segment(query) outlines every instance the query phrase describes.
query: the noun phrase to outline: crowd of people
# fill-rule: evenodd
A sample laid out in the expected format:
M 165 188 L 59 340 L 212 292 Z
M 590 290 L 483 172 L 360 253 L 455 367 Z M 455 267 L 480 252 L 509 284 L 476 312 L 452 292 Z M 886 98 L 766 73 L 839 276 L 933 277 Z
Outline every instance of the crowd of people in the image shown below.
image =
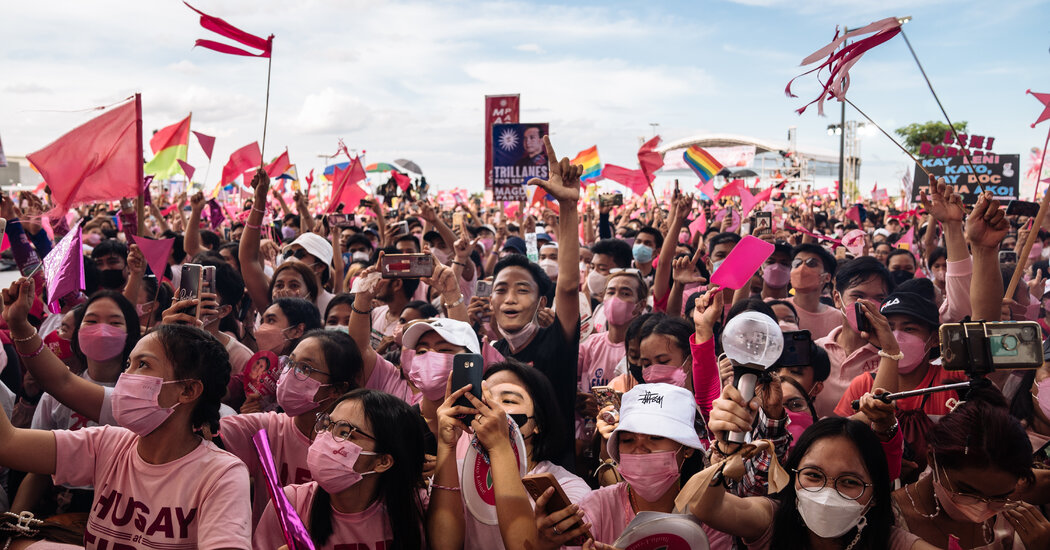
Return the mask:
M 581 167 L 559 158 L 545 137 L 549 179 L 530 181 L 551 199 L 542 205 L 484 203 L 479 197 L 440 208 L 416 187 L 341 206 L 342 217 L 326 215 L 322 204 L 298 193 L 288 202 L 260 169 L 239 214 L 217 224 L 203 223 L 205 196 L 157 198 L 140 227 L 117 223 L 121 206 L 82 205 L 70 226 L 82 231 L 84 289 L 77 295 L 51 299 L 37 270 L 4 289 L 0 358 L 1 537 L 9 548 L 297 548 L 288 523 L 300 522 L 314 547 L 329 549 L 531 549 L 627 547 L 626 533 L 643 521 L 683 521 L 712 549 L 1050 549 L 1050 344 L 1039 369 L 957 370 L 939 333 L 942 325 L 967 321 L 1036 322 L 1041 341 L 1050 336 L 1050 233 L 983 194 L 971 208 L 941 179 L 911 212 L 877 200 L 846 208 L 810 190 L 778 191 L 752 211 L 770 213 L 771 226 L 754 223 L 731 196 L 718 201 L 676 189 L 663 201 L 631 196 L 621 205 L 589 200 L 580 185 Z M 737 381 L 741 366 L 724 352 L 733 320 L 771 324 L 786 344 L 778 360 L 759 376 L 753 398 Z M 0 210 L 16 254 L 45 257 L 63 233 L 43 231 L 49 197 L 4 197 Z M 773 251 L 740 290 L 710 281 L 745 236 L 771 242 Z M 162 273 L 149 268 L 141 237 L 175 240 Z M 433 271 L 391 277 L 389 257 L 422 254 Z M 972 380 L 971 386 L 887 400 L 883 395 Z M 267 464 L 272 463 L 289 505 L 271 500 Z M 215 278 L 201 288 L 184 279 L 203 270 Z M 1015 269 L 1025 272 L 1015 294 L 1003 296 Z M 481 373 L 468 384 L 459 377 L 480 357 Z M 844 236 L 859 231 L 862 245 L 844 245 Z M 265 436 L 271 456 L 260 456 L 257 438 Z M 1031 232 L 1037 245 L 1020 257 Z

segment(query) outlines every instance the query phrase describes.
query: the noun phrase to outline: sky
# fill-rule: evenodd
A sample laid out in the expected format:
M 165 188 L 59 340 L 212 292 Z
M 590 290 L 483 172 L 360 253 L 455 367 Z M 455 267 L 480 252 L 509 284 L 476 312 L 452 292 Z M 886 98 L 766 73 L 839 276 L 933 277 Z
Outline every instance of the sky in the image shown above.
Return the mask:
M 826 119 L 812 107 L 800 116 L 794 110 L 817 96 L 816 80 L 806 76 L 794 84 L 798 98 L 786 98 L 783 87 L 798 73 L 800 60 L 832 39 L 837 24 L 855 27 L 889 16 L 913 16 L 904 28 L 952 121 L 967 120 L 973 133 L 996 137 L 994 152 L 1019 154 L 1025 171 L 1032 147 L 1042 147 L 1048 125 L 1029 128 L 1043 108 L 1025 89 L 1050 92 L 1050 0 L 1013 0 L 1001 3 L 957 1 L 763 0 L 652 2 L 623 1 L 521 2 L 310 0 L 196 0 L 194 6 L 257 35 L 275 34 L 266 158 L 287 147 L 302 176 L 311 168 L 322 169 L 341 137 L 350 149 L 367 152 L 366 163 L 411 159 L 421 166 L 431 185 L 479 190 L 483 179 L 485 94 L 520 93 L 522 122 L 549 122 L 555 151 L 565 157 L 596 144 L 603 162 L 635 168 L 639 138 L 653 135 L 652 122 L 665 142 L 708 133 L 728 133 L 784 141 L 790 126 L 797 126 L 799 147 L 838 151 L 838 138 L 827 135 L 827 125 L 838 122 L 839 104 L 829 105 Z M 213 167 L 193 141 L 188 161 L 213 184 L 231 152 L 262 137 L 267 61 L 225 55 L 192 46 L 196 37 L 224 40 L 201 28 L 195 13 L 175 0 L 13 1 L 1 7 L 0 137 L 7 155 L 24 155 L 38 149 L 94 115 L 81 109 L 110 104 L 141 91 L 145 134 L 180 120 L 193 111 L 192 129 L 217 137 Z M 848 97 L 885 129 L 943 118 L 901 36 L 869 52 L 854 68 Z M 870 133 L 861 140 L 861 188 L 896 187 L 911 162 L 885 136 Z M 850 108 L 846 118 L 864 120 Z

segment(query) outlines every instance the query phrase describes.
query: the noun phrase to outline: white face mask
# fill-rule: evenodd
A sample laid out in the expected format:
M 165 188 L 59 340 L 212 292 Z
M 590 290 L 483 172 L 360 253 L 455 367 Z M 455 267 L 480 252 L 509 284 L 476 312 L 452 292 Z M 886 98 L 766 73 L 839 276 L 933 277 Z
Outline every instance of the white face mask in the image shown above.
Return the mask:
M 796 504 L 798 511 L 809 530 L 821 538 L 835 538 L 843 535 L 856 526 L 862 531 L 866 523 L 865 513 L 869 507 L 844 498 L 832 487 L 825 487 L 819 491 L 814 492 L 803 489 L 796 489 Z
M 607 284 L 608 276 L 597 271 L 591 271 L 587 278 L 588 289 L 593 297 L 598 297 L 604 294 Z

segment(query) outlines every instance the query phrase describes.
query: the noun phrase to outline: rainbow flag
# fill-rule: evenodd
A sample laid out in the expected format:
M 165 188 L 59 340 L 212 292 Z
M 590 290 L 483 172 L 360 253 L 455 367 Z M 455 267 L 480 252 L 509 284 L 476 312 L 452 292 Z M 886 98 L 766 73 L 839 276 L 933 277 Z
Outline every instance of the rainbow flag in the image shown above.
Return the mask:
M 699 146 L 693 145 L 686 150 L 683 156 L 684 160 L 703 182 L 708 182 L 723 169 L 723 165 L 716 160 L 712 155 Z
M 173 175 L 183 171 L 177 160 L 187 161 L 187 155 L 191 114 L 183 120 L 156 132 L 150 139 L 150 147 L 155 156 L 145 165 L 144 173 L 154 175 L 156 179 L 169 179 Z
M 571 162 L 573 164 L 578 164 L 583 166 L 584 170 L 581 178 L 581 182 L 596 181 L 601 178 L 602 166 L 597 149 L 597 145 L 579 152 Z

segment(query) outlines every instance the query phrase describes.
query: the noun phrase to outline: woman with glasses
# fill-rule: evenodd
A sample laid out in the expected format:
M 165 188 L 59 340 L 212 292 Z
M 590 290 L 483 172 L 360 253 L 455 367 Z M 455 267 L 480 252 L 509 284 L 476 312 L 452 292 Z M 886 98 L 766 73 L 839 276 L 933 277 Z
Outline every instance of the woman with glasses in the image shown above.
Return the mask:
M 304 483 L 312 479 L 307 453 L 313 439 L 315 422 L 318 415 L 332 410 L 337 399 L 349 390 L 360 386 L 362 359 L 357 347 L 346 333 L 314 329 L 306 334 L 287 358 L 277 385 L 277 401 L 283 412 L 261 412 L 224 417 L 220 422 L 219 435 L 226 449 L 236 455 L 248 466 L 249 474 L 256 479 L 253 506 L 253 521 L 257 523 L 269 498 L 252 438 L 259 430 L 265 427 L 281 484 Z
M 286 486 L 284 490 L 295 511 L 303 521 L 317 549 L 354 548 L 418 549 L 427 547 L 424 539 L 423 506 L 418 488 L 423 481 L 424 429 L 417 413 L 401 399 L 382 392 L 360 388 L 339 397 L 330 413 L 319 413 L 311 429 L 317 434 L 309 448 L 306 458 L 312 482 Z M 286 545 L 274 506 L 271 502 L 266 507 L 253 539 L 253 548 L 273 550 Z
M 953 537 L 963 549 L 1050 549 L 1050 526 L 1037 508 L 1018 500 L 1018 493 L 1034 482 L 1031 445 L 1023 426 L 1007 412 L 1003 398 L 993 390 L 976 392 L 937 423 L 928 434 L 930 474 L 894 492 L 893 497 L 899 525 L 937 547 L 948 548 Z
M 871 429 L 861 422 L 837 417 L 819 421 L 804 432 L 784 465 L 791 477 L 791 483 L 774 496 L 739 497 L 726 492 L 722 484 L 713 485 L 689 504 L 690 511 L 705 524 L 743 540 L 750 550 L 808 549 L 891 550 L 931 550 L 935 548 L 902 529 L 894 527 L 888 467 L 879 439 Z M 709 425 L 724 448 L 728 431 L 751 424 L 726 421 L 720 413 L 726 400 L 718 400 Z

